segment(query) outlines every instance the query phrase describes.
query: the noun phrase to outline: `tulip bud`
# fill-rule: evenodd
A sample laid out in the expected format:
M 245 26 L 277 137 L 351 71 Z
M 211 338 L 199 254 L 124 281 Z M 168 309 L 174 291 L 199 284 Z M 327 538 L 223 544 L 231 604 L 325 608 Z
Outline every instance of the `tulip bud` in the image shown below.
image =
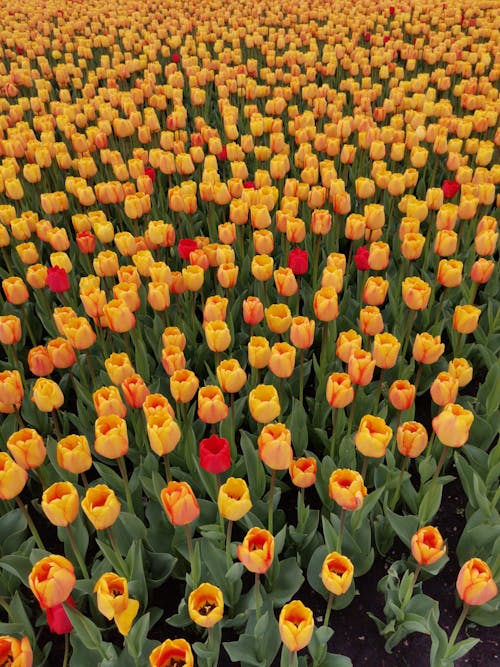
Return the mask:
M 463 565 L 459 573 L 456 584 L 458 594 L 465 604 L 475 606 L 484 604 L 493 598 L 498 594 L 498 589 L 488 564 L 479 558 L 472 558 Z
M 355 435 L 354 439 L 356 447 L 363 455 L 375 458 L 380 458 L 384 456 L 388 445 L 392 437 L 393 432 L 383 419 L 372 415 L 365 415 L 360 422 L 357 433 Z
M 418 564 L 425 567 L 431 565 L 439 560 L 446 553 L 446 547 L 443 539 L 438 529 L 431 526 L 425 526 L 417 531 L 411 538 L 411 550 L 414 558 Z
M 362 477 L 357 471 L 346 469 L 337 469 L 331 475 L 329 479 L 329 497 L 333 500 L 343 509 L 352 511 L 358 509 L 362 506 L 364 497 L 368 494 Z
M 396 439 L 398 450 L 403 456 L 407 456 L 411 458 L 417 458 L 426 448 L 428 441 L 428 435 L 424 425 L 414 421 L 410 421 L 402 424 L 397 428 Z
M 248 531 L 242 543 L 238 546 L 237 553 L 238 558 L 249 571 L 261 574 L 267 572 L 271 565 L 274 558 L 274 538 L 270 532 L 264 529 L 254 527 Z
M 321 573 L 322 583 L 329 592 L 335 595 L 342 595 L 347 592 L 352 582 L 354 571 L 354 567 L 350 559 L 337 552 L 331 552 L 326 557 L 323 563 Z
M 171 523 L 175 526 L 187 525 L 196 519 L 200 513 L 200 509 L 196 498 L 190 486 L 187 482 L 180 482 L 172 481 L 161 491 L 161 500 L 166 513 Z

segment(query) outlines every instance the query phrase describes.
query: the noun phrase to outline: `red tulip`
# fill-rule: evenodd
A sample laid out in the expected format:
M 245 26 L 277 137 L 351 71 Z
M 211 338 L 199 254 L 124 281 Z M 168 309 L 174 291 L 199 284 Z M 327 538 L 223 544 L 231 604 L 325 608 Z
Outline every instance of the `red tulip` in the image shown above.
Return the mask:
M 69 280 L 67 274 L 65 270 L 57 266 L 48 268 L 47 276 L 46 280 L 46 284 L 52 292 L 61 293 L 69 290 Z
M 294 275 L 302 275 L 307 273 L 308 269 L 308 253 L 306 250 L 302 250 L 298 248 L 296 248 L 289 253 L 288 266 L 292 271 Z
M 67 634 L 73 630 L 72 624 L 64 608 L 62 603 L 61 603 L 45 610 L 50 631 L 56 634 Z M 77 607 L 70 596 L 65 602 L 74 608 Z
M 196 241 L 188 238 L 184 238 L 179 241 L 178 246 L 178 252 L 180 257 L 185 260 L 189 260 L 190 256 L 190 253 L 198 248 Z
M 456 181 L 452 180 L 444 180 L 442 186 L 443 194 L 446 199 L 452 198 L 456 195 L 460 188 L 460 184 Z
M 208 472 L 215 474 L 221 473 L 227 470 L 231 466 L 229 441 L 214 434 L 207 438 L 203 439 L 200 443 L 200 463 L 202 468 Z
M 369 256 L 369 249 L 365 246 L 359 246 L 356 253 L 354 259 L 357 269 L 364 271 L 369 270 L 369 264 L 368 260 Z

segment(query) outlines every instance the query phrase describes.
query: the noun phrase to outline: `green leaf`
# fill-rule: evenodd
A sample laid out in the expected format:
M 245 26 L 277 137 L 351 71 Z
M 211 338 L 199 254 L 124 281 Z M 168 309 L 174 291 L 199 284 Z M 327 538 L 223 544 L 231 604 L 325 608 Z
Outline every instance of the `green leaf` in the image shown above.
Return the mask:
M 73 626 L 76 634 L 84 646 L 91 650 L 98 651 L 101 656 L 105 659 L 106 655 L 103 647 L 103 643 L 100 630 L 98 628 L 91 620 L 76 609 L 65 603 L 63 603 L 64 607 L 69 619 Z
M 118 574 L 128 579 L 130 578 L 130 573 L 128 567 L 123 559 L 118 557 L 113 548 L 101 540 L 97 539 L 95 541 L 105 558 L 111 566 L 114 571 Z
M 263 667 L 262 660 L 256 655 L 256 644 L 255 637 L 252 635 L 242 634 L 237 642 L 224 642 L 223 645 L 233 663 L 240 663 L 250 665 L 254 667 Z
M 453 661 L 457 660 L 463 656 L 471 650 L 476 644 L 480 642 L 480 639 L 476 638 L 469 638 L 458 643 L 453 645 L 446 653 L 446 659 L 452 663 Z
M 351 528 L 355 531 L 359 528 L 362 522 L 365 521 L 369 514 L 375 506 L 384 491 L 383 487 L 373 491 L 365 497 L 362 506 L 357 510 L 352 513 L 351 522 Z
M 134 623 L 128 635 L 125 639 L 125 645 L 129 654 L 135 658 L 139 658 L 142 653 L 142 648 L 146 640 L 150 625 L 150 614 L 147 613 Z
M 292 402 L 291 414 L 286 423 L 291 433 L 293 448 L 296 456 L 301 457 L 308 446 L 308 431 L 307 427 L 308 421 L 306 412 L 301 402 L 297 399 L 293 397 Z
M 385 514 L 393 530 L 407 547 L 410 547 L 411 539 L 415 532 L 418 530 L 419 524 L 417 517 L 409 515 L 405 516 L 397 515 L 388 508 L 385 509 Z
M 441 504 L 443 486 L 431 482 L 430 488 L 428 490 L 425 494 L 419 508 L 418 516 L 421 527 L 422 526 L 428 525 L 437 512 Z
M 500 362 L 497 361 L 495 365 L 491 366 L 484 382 L 479 389 L 477 396 L 478 401 L 486 407 L 486 413 L 488 417 L 499 410 L 500 406 Z
M 299 589 L 304 581 L 304 578 L 295 558 L 289 558 L 280 562 L 280 568 L 279 573 L 272 587 L 271 595 L 274 607 L 280 607 L 287 603 Z
M 251 493 L 251 497 L 254 502 L 262 497 L 265 491 L 266 485 L 266 479 L 264 467 L 258 456 L 257 449 L 247 433 L 245 431 L 241 431 L 240 445 L 242 449 L 246 467 L 249 486 Z
M 0 567 L 19 578 L 28 587 L 28 576 L 32 569 L 33 565 L 28 557 L 12 554 L 3 557 L 0 561 Z

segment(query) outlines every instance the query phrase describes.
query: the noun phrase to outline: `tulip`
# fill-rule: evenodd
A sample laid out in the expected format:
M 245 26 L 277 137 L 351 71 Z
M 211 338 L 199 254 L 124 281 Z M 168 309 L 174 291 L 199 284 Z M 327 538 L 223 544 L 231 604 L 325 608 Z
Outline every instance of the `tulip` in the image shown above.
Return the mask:
M 92 394 L 93 403 L 98 417 L 101 417 L 114 415 L 123 419 L 126 415 L 126 407 L 123 402 L 121 396 L 117 387 L 113 386 L 106 387 L 102 387 Z
M 367 280 L 364 286 L 362 296 L 364 302 L 369 305 L 379 306 L 384 303 L 387 293 L 389 285 L 388 281 L 379 276 L 375 277 L 371 275 Z
M 28 478 L 26 470 L 19 465 L 5 452 L 0 452 L 0 499 L 5 500 L 10 500 L 16 497 L 23 489 Z
M 404 301 L 408 308 L 415 311 L 419 310 L 423 310 L 427 307 L 431 293 L 431 288 L 429 284 L 415 276 L 410 276 L 403 281 L 402 286 L 402 296 Z
M 136 319 L 133 313 L 123 299 L 113 299 L 103 306 L 103 311 L 106 322 L 110 330 L 116 333 L 124 333 L 130 331 L 135 325 Z
M 415 400 L 416 388 L 407 380 L 395 380 L 389 389 L 388 396 L 389 401 L 394 408 L 401 411 L 409 409 Z
M 242 543 L 238 546 L 237 553 L 238 558 L 249 571 L 258 574 L 265 573 L 270 567 L 274 558 L 274 538 L 270 532 L 264 529 L 254 527 L 249 530 L 245 536 Z
M 20 305 L 26 302 L 29 298 L 29 293 L 23 280 L 19 277 L 14 276 L 7 278 L 2 281 L 2 288 L 4 292 L 6 300 L 13 305 Z
M 340 358 L 344 363 L 348 363 L 352 353 L 356 350 L 361 350 L 362 340 L 361 336 L 357 332 L 352 329 L 339 333 L 336 343 L 336 356 Z
M 39 378 L 35 383 L 32 390 L 32 400 L 40 411 L 45 412 L 50 412 L 61 407 L 64 402 L 64 396 L 59 386 L 52 380 L 43 378 Z
M 473 305 L 460 305 L 455 307 L 453 318 L 453 328 L 461 334 L 468 334 L 473 332 L 477 328 L 480 315 L 481 315 L 481 310 Z
M 76 581 L 73 565 L 69 560 L 62 556 L 58 555 L 49 555 L 36 562 L 31 571 L 28 578 L 28 582 L 31 590 L 38 601 L 42 609 L 49 609 L 66 601 L 74 588 Z
M 126 402 L 129 407 L 137 409 L 142 408 L 144 402 L 146 398 L 150 393 L 150 391 L 141 376 L 137 374 L 129 375 L 122 383 L 121 386 L 124 396 Z
M 354 438 L 356 448 L 366 457 L 380 458 L 384 456 L 388 445 L 392 437 L 393 431 L 385 422 L 382 418 L 371 415 L 365 415 L 360 422 L 358 430 Z
M 277 390 L 271 385 L 267 385 L 259 384 L 256 388 L 251 391 L 248 398 L 250 412 L 254 420 L 265 425 L 277 418 L 281 411 L 280 403 Z
M 459 573 L 456 584 L 458 594 L 465 604 L 476 606 L 484 604 L 493 598 L 498 594 L 498 589 L 489 566 L 486 562 L 478 558 L 472 558 L 463 565 Z
M 22 403 L 24 396 L 24 390 L 20 374 L 17 370 L 13 371 L 7 371 L 9 370 L 0 372 L 0 406 L 3 406 L 0 412 L 7 413 L 12 413 L 15 409 L 19 409 Z
M 315 292 L 313 302 L 314 313 L 317 319 L 324 322 L 328 322 L 337 318 L 339 313 L 338 308 L 338 302 L 337 293 L 334 287 L 326 286 Z
M 146 425 L 149 442 L 152 450 L 159 456 L 164 456 L 174 450 L 178 443 L 181 437 L 181 432 L 179 426 L 170 413 L 167 408 L 163 408 L 146 415 Z
M 379 308 L 375 306 L 366 306 L 360 310 L 360 328 L 362 333 L 371 336 L 382 333 L 384 329 L 384 323 L 382 315 Z
M 79 498 L 78 493 L 74 485 L 69 482 L 58 482 L 53 484 L 44 491 L 41 503 L 42 509 L 49 520 L 53 525 L 60 526 L 68 526 L 77 518 L 79 510 Z
M 455 358 L 449 362 L 448 368 L 448 372 L 454 377 L 458 380 L 459 387 L 463 387 L 467 385 L 472 379 L 473 375 L 473 368 L 466 359 L 462 358 Z
M 33 663 L 33 652 L 28 637 L 24 636 L 21 640 L 8 635 L 2 635 L 0 638 L 0 660 L 5 666 L 10 665 L 13 667 L 32 667 Z
M 462 282 L 462 274 L 463 264 L 461 261 L 453 260 L 442 260 L 439 262 L 436 279 L 439 283 L 448 288 L 457 287 Z
M 97 605 L 100 612 L 109 620 L 114 620 L 118 630 L 123 636 L 128 636 L 133 621 L 137 614 L 139 607 L 139 602 L 129 598 L 128 591 L 128 585 L 126 579 L 111 572 L 108 572 L 101 575 L 94 587 L 94 591 L 97 595 Z
M 296 348 L 285 342 L 281 343 L 276 343 L 272 346 L 268 364 L 271 371 L 278 377 L 283 378 L 287 378 L 291 376 L 294 370 L 296 353 Z
M 288 469 L 293 459 L 293 452 L 291 444 L 291 434 L 284 424 L 280 423 L 266 424 L 262 429 L 258 438 L 259 456 L 264 463 L 273 470 L 283 470 Z
M 377 271 L 383 270 L 388 267 L 390 249 L 388 244 L 381 242 L 375 242 L 370 244 L 369 250 L 368 261 L 369 269 Z
M 237 359 L 229 359 L 221 361 L 221 362 L 216 369 L 217 378 L 222 390 L 227 393 L 233 394 L 239 392 L 245 384 L 247 380 L 247 376 L 245 372 L 241 367 Z
M 251 271 L 253 276 L 257 281 L 261 282 L 265 282 L 270 279 L 273 273 L 274 263 L 273 258 L 265 254 L 260 255 L 256 255 L 252 260 L 251 265 Z
M 207 298 L 204 305 L 203 316 L 204 325 L 209 322 L 214 321 L 225 321 L 228 302 L 227 298 L 216 295 Z
M 438 561 L 446 553 L 446 547 L 443 539 L 438 529 L 432 526 L 426 526 L 419 529 L 411 538 L 411 549 L 413 557 L 420 566 L 429 566 Z
M 282 334 L 288 330 L 292 322 L 292 317 L 290 309 L 284 304 L 274 304 L 265 309 L 265 315 L 267 326 L 273 333 Z
M 296 276 L 307 274 L 308 270 L 308 252 L 299 248 L 295 248 L 291 250 L 288 256 L 288 266 Z
M 354 510 L 358 509 L 362 506 L 364 497 L 368 494 L 362 477 L 357 471 L 346 469 L 337 469 L 331 475 L 329 479 L 329 497 L 333 500 L 344 510 Z
M 467 442 L 470 428 L 474 420 L 474 416 L 472 412 L 457 404 L 452 403 L 448 403 L 443 409 L 432 421 L 432 426 L 434 431 L 442 444 L 448 447 L 458 448 L 462 446 Z
M 190 486 L 187 482 L 179 482 L 171 481 L 161 492 L 161 500 L 165 511 L 171 523 L 175 526 L 184 526 L 192 522 L 200 515 L 200 509 L 197 500 Z
M 354 349 L 349 357 L 348 366 L 348 373 L 353 383 L 357 385 L 364 386 L 368 385 L 372 380 L 376 362 L 370 353 L 362 349 Z M 378 334 L 381 336 L 391 334 Z
M 264 316 L 264 310 L 262 302 L 256 297 L 251 296 L 244 300 L 243 305 L 243 317 L 245 322 L 250 325 L 254 326 L 258 324 L 263 320 Z
M 375 334 L 373 349 L 373 358 L 377 367 L 384 369 L 392 368 L 396 364 L 401 345 L 397 339 L 392 334 L 386 333 Z
M 76 362 L 76 356 L 73 348 L 65 338 L 58 337 L 47 342 L 47 350 L 50 360 L 55 368 L 62 369 L 71 367 Z
M 151 667 L 170 667 L 173 665 L 179 665 L 182 667 L 194 667 L 194 659 L 190 644 L 185 640 L 180 638 L 173 640 L 167 639 L 159 646 L 154 649 L 149 656 L 149 660 Z
M 94 447 L 97 453 L 104 457 L 114 459 L 125 455 L 129 449 L 127 426 L 125 420 L 114 414 L 106 416 L 98 417 L 95 423 L 95 438 Z
M 404 457 L 417 458 L 425 449 L 428 442 L 428 435 L 424 426 L 418 422 L 414 421 L 409 421 L 398 426 L 396 434 L 396 439 L 398 450 Z
M 82 509 L 90 522 L 96 530 L 103 530 L 113 525 L 120 514 L 121 509 L 121 505 L 113 490 L 104 484 L 100 484 L 93 487 L 88 488 L 84 498 L 81 503 Z
M 0 342 L 5 345 L 12 345 L 20 341 L 22 333 L 21 328 L 21 321 L 17 316 L 11 315 L 2 315 L 0 318 Z
M 207 344 L 210 350 L 217 353 L 225 351 L 231 345 L 231 335 L 226 322 L 219 320 L 206 323 L 205 330 L 205 336 Z
M 328 379 L 326 389 L 326 395 L 327 401 L 331 407 L 336 409 L 343 408 L 352 403 L 354 396 L 354 389 L 352 386 L 351 379 L 347 373 L 332 373 Z
M 304 605 L 300 600 L 293 600 L 282 608 L 279 618 L 279 628 L 281 640 L 290 652 L 294 653 L 306 647 L 311 641 L 314 629 L 314 620 L 312 610 Z
M 291 461 L 289 468 L 289 473 L 293 484 L 299 488 L 303 489 L 311 486 L 316 482 L 317 466 L 317 462 L 315 458 L 311 457 L 302 457 Z
M 195 374 L 192 371 L 185 369 L 174 372 L 170 378 L 170 391 L 173 397 L 176 402 L 187 403 L 192 400 L 192 399 L 198 390 L 199 381 Z
M 445 346 L 441 341 L 440 336 L 433 336 L 426 332 L 416 335 L 413 347 L 413 356 L 418 363 L 429 364 L 433 364 L 441 357 L 444 352 Z
M 222 438 L 213 433 L 211 436 L 200 441 L 200 465 L 206 471 L 217 475 L 228 470 L 231 464 L 229 442 L 226 438 Z
M 334 595 L 342 595 L 346 593 L 352 582 L 354 571 L 354 567 L 350 559 L 335 551 L 328 554 L 323 562 L 321 573 L 322 583 L 329 592 Z
M 82 435 L 70 435 L 58 441 L 56 450 L 57 462 L 61 468 L 75 474 L 83 473 L 91 467 L 92 463 L 92 459 L 88 442 L 86 437 Z
M 430 392 L 432 399 L 437 405 L 443 406 L 449 403 L 454 403 L 458 394 L 459 384 L 458 380 L 448 372 L 441 372 L 436 377 L 431 385 Z
M 208 583 L 203 583 L 190 593 L 188 600 L 188 612 L 190 617 L 193 622 L 202 627 L 211 628 L 222 619 L 224 611 L 224 603 L 222 591 L 218 587 Z
M 229 477 L 225 483 L 220 486 L 218 496 L 218 508 L 221 515 L 228 521 L 238 521 L 251 509 L 252 504 L 248 487 L 244 479 Z
M 46 458 L 46 448 L 42 437 L 36 430 L 29 428 L 24 428 L 11 434 L 7 440 L 7 448 L 17 464 L 26 470 L 40 467 Z
M 207 387 L 200 388 L 198 394 L 198 415 L 200 419 L 206 423 L 214 424 L 225 419 L 228 414 L 228 409 L 221 391 L 218 386 L 205 386 Z
M 488 260 L 482 257 L 472 265 L 470 273 L 471 279 L 476 283 L 480 284 L 484 284 L 488 282 L 491 277 L 495 267 L 495 264 L 493 260 Z

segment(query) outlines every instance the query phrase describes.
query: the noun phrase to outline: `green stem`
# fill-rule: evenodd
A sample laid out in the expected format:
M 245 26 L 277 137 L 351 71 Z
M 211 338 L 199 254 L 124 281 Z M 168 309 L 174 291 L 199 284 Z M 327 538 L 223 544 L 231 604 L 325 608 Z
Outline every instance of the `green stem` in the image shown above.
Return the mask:
M 232 564 L 231 549 L 231 541 L 233 522 L 232 520 L 229 520 L 227 525 L 226 542 L 225 548 L 226 554 L 226 562 L 228 571 Z
M 261 603 L 260 596 L 260 575 L 259 573 L 255 573 L 255 583 L 254 587 L 255 591 L 255 598 L 256 616 L 257 622 L 260 618 L 260 601 Z
M 64 652 L 63 663 L 62 667 L 67 667 L 68 663 L 69 655 L 69 633 L 65 632 L 64 647 Z
M 411 598 L 421 570 L 421 566 L 422 565 L 418 564 L 416 570 L 415 570 L 413 575 L 412 584 L 407 593 L 404 600 L 403 601 L 402 606 L 403 610 L 407 605 Z
M 341 513 L 340 517 L 340 521 L 338 537 L 337 542 L 337 552 L 341 553 L 341 550 L 342 540 L 345 524 L 346 515 L 346 511 L 343 507 Z
M 391 510 L 394 510 L 396 504 L 399 497 L 400 491 L 406 468 L 409 462 L 409 457 L 405 456 L 402 462 L 400 472 L 398 479 L 396 488 L 393 496 L 389 506 Z
M 83 575 L 84 575 L 85 579 L 90 579 L 89 574 L 84 560 L 74 538 L 74 536 L 70 525 L 69 523 L 66 527 L 67 533 L 71 547 L 77 560 Z
M 128 511 L 132 514 L 134 514 L 134 509 L 131 495 L 128 480 L 125 464 L 123 456 L 117 458 L 118 467 L 119 467 L 120 474 L 124 483 L 125 492 Z
M 352 401 L 350 410 L 349 417 L 347 432 L 347 437 L 350 437 L 352 430 L 354 416 L 355 410 L 355 405 L 358 392 L 358 385 L 354 385 L 354 392 L 353 401 Z
M 271 476 L 269 495 L 268 516 L 268 529 L 271 534 L 273 534 L 273 500 L 274 492 L 276 477 L 276 470 L 273 470 Z
M 191 566 L 191 571 L 192 569 L 192 563 L 194 554 L 193 543 L 191 535 L 189 523 L 184 526 L 185 527 L 186 539 L 188 548 L 189 558 Z
M 56 410 L 55 409 L 51 412 L 54 429 L 58 440 L 58 441 L 62 439 L 62 435 Z
M 37 544 L 38 548 L 45 550 L 45 548 L 41 538 L 30 516 L 26 507 L 19 498 L 17 495 L 15 498 L 16 503 L 21 510 L 25 518 L 33 536 Z
M 427 450 L 425 458 L 427 458 L 431 456 L 434 443 L 436 436 L 435 432 L 433 431 L 430 441 L 427 446 Z
M 364 458 L 361 474 L 361 478 L 362 477 L 364 481 L 366 476 L 368 465 L 368 458 L 366 455 Z
M 448 451 L 446 446 L 443 446 L 443 450 L 442 452 L 435 471 L 431 481 L 431 485 L 434 484 L 440 473 L 447 455 Z
M 301 406 L 303 403 L 304 378 L 304 350 L 302 349 L 300 350 L 299 373 L 299 399 Z
M 376 414 L 378 407 L 382 390 L 384 372 L 385 368 L 382 368 L 380 372 L 380 376 L 376 395 L 374 404 L 373 413 L 374 414 Z
M 168 454 L 164 454 L 163 457 L 167 484 L 168 483 L 173 480 L 172 479 L 169 461 L 168 456 Z
M 334 593 L 333 595 L 330 591 L 327 605 L 324 619 L 323 626 L 326 627 L 329 625 L 329 621 L 333 604 L 335 597 Z
M 450 637 L 445 655 L 449 654 L 450 650 L 453 646 L 458 636 L 460 630 L 465 620 L 469 610 L 469 604 L 464 604 L 460 617 L 459 617 Z
M 335 444 L 336 440 L 336 433 L 338 417 L 339 409 L 337 408 L 332 408 L 332 434 L 330 444 L 330 458 L 334 461 Z

